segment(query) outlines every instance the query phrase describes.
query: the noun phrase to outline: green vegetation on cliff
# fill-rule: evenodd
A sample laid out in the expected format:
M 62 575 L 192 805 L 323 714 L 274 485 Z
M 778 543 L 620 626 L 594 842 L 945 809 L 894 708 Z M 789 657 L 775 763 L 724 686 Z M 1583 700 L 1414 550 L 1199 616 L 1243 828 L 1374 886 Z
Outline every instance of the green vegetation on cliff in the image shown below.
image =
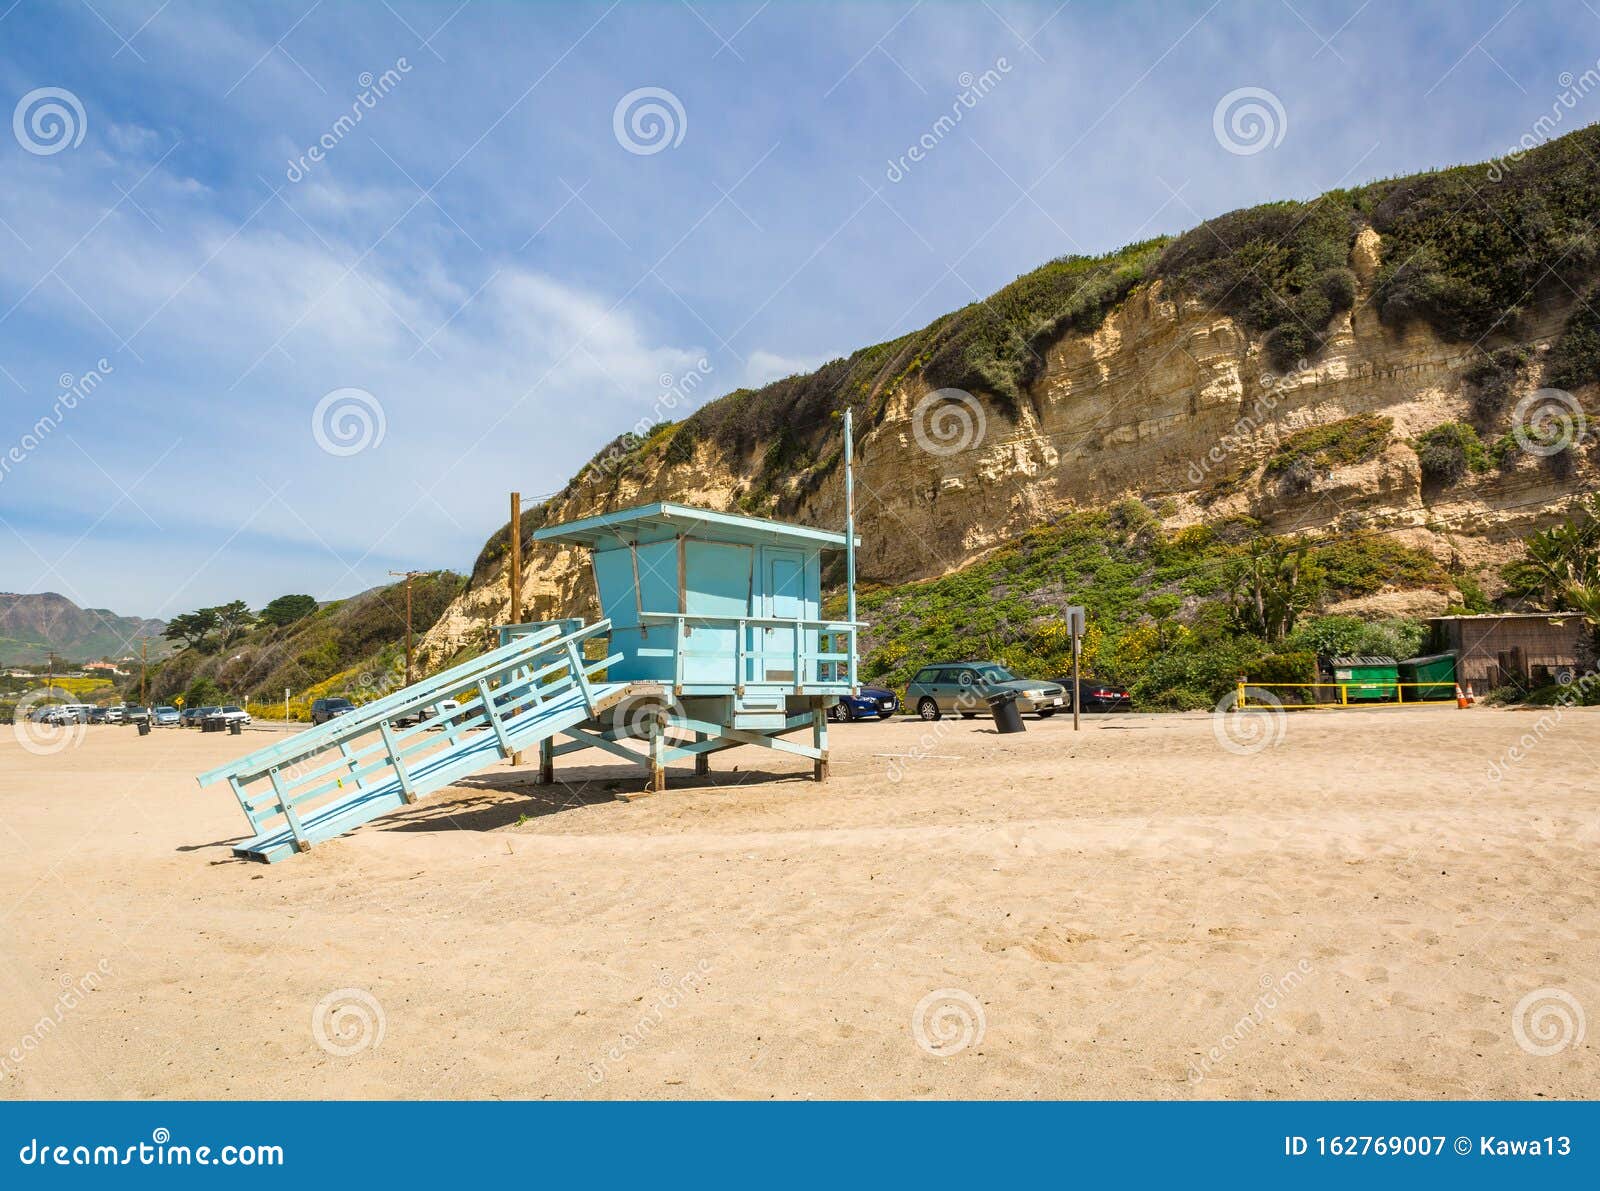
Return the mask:
M 1109 511 L 1076 514 L 1021 536 L 970 567 L 942 578 L 900 586 L 862 589 L 858 597 L 859 615 L 871 624 L 863 639 L 862 680 L 901 687 L 920 665 L 933 661 L 969 658 L 996 659 L 1025 674 L 1050 678 L 1070 670 L 1070 643 L 1060 611 L 1070 604 L 1085 604 L 1091 620 L 1083 657 L 1084 672 L 1129 685 L 1141 707 L 1211 707 L 1245 672 L 1257 678 L 1277 665 L 1303 669 L 1303 662 L 1271 660 L 1321 648 L 1337 628 L 1343 640 L 1372 645 L 1376 633 L 1395 647 L 1414 648 L 1421 638 L 1413 621 L 1356 631 L 1346 617 L 1328 629 L 1314 612 L 1332 600 L 1371 594 L 1388 586 L 1444 588 L 1449 578 L 1432 556 L 1383 535 L 1367 533 L 1290 540 L 1265 537 L 1244 517 L 1166 534 L 1144 506 L 1132 501 Z M 1263 574 L 1266 605 L 1281 604 L 1263 632 L 1239 600 Z M 1290 562 L 1296 572 L 1292 586 L 1283 580 Z

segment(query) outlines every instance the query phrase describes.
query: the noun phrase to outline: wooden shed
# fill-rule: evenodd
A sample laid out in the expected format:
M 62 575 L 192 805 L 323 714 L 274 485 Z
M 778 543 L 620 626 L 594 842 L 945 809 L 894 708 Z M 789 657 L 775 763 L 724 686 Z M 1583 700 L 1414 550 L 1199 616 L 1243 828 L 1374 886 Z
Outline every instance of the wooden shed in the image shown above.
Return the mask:
M 1431 652 L 1454 652 L 1457 658 L 1457 682 L 1472 685 L 1478 693 L 1506 685 L 1529 687 L 1558 681 L 1563 672 L 1578 673 L 1587 654 L 1587 627 L 1581 615 L 1568 612 L 1528 612 L 1435 617 L 1429 621 Z

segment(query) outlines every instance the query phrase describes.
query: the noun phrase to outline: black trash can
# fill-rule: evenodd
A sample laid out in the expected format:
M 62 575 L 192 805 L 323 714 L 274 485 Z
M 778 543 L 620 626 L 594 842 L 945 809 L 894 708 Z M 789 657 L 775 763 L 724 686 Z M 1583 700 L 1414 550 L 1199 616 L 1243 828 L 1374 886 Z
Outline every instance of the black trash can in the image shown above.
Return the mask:
M 988 697 L 988 701 L 997 731 L 1001 734 L 1018 733 L 1026 730 L 1017 706 L 1018 692 L 1002 691 Z
M 138 734 L 142 736 L 149 734 L 151 727 L 148 720 L 141 719 L 137 723 Z
M 236 718 L 228 720 L 228 729 L 230 734 L 235 735 L 240 735 L 242 731 L 242 721 Z
M 201 728 L 202 732 L 212 732 L 221 731 L 223 724 L 219 717 L 209 716 L 202 719 L 201 724 Z

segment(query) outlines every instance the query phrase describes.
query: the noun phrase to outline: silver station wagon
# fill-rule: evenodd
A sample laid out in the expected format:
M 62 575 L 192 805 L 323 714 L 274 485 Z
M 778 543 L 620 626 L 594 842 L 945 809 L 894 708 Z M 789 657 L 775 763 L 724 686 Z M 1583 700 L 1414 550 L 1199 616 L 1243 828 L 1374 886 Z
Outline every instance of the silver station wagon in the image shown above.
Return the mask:
M 996 662 L 960 662 L 929 665 L 919 670 L 907 687 L 904 708 L 915 711 L 924 720 L 937 720 L 944 714 L 959 714 L 967 718 L 989 712 L 987 698 L 1004 690 L 1018 693 L 1017 710 L 1047 717 L 1067 706 L 1065 690 L 1060 684 L 1019 678 Z

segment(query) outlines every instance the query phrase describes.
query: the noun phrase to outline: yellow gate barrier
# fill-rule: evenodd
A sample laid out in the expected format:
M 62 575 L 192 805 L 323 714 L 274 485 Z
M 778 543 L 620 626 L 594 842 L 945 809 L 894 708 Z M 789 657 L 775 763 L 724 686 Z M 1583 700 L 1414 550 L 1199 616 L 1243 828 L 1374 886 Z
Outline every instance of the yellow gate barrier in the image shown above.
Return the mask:
M 1367 680 L 1324 683 L 1256 683 L 1245 680 L 1238 682 L 1236 708 L 1326 709 L 1410 706 L 1447 703 L 1458 698 L 1459 691 L 1456 683 L 1439 681 L 1412 683 Z M 1298 699 L 1275 695 L 1274 691 L 1309 692 Z

